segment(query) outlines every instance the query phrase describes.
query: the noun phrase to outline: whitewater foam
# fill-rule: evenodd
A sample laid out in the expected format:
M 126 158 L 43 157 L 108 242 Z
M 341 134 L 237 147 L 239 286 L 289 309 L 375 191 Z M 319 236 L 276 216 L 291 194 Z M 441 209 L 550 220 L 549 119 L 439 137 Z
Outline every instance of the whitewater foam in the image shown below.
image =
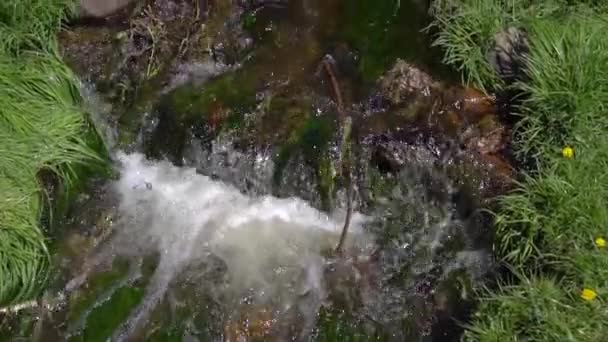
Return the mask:
M 162 298 L 172 280 L 187 267 L 212 255 L 222 260 L 225 266 L 230 285 L 222 289 L 224 296 L 254 296 L 249 299 L 259 303 L 270 303 L 281 310 L 297 304 L 296 299 L 304 293 L 315 300 L 304 305 L 310 310 L 317 310 L 325 295 L 321 275 L 324 263 L 323 252 L 329 251 L 336 245 L 345 214 L 328 215 L 313 208 L 298 198 L 248 197 L 231 186 L 196 173 L 194 169 L 176 167 L 165 161 L 147 161 L 142 154 L 120 154 L 116 156 L 121 164 L 121 177 L 113 186 L 121 198 L 119 208 L 121 217 L 116 227 L 117 232 L 112 245 L 113 253 L 134 256 L 154 252 L 160 254 L 160 261 L 148 289 L 146 299 L 129 320 L 126 334 L 144 322 L 150 311 Z M 349 244 L 363 246 L 369 241 L 361 228 L 366 218 L 356 213 L 352 220 Z

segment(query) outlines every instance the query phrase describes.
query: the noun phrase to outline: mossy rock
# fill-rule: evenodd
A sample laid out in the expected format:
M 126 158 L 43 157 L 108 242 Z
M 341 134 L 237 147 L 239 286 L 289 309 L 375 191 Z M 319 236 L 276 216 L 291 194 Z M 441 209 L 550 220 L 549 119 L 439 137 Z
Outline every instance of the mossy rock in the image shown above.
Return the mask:
M 122 280 L 126 278 L 129 270 L 129 264 L 127 260 L 116 259 L 109 271 L 101 272 L 93 275 L 84 287 L 78 290 L 72 294 L 69 301 L 68 316 L 68 322 L 76 323 L 84 318 L 83 316 L 95 305 L 95 303 L 104 292 L 111 291 L 113 286 L 116 286 Z
M 114 293 L 110 299 L 94 309 L 88 316 L 86 326 L 82 335 L 84 341 L 105 341 L 112 336 L 115 332 L 125 321 L 129 316 L 134 308 L 140 303 L 144 296 L 145 290 L 142 288 L 126 286 L 120 288 Z
M 72 341 L 104 341 L 116 334 L 126 321 L 133 311 L 142 301 L 146 292 L 146 288 L 158 265 L 159 255 L 150 255 L 143 258 L 140 262 L 124 259 L 115 259 L 111 269 L 93 274 L 88 282 L 80 289 L 71 295 L 67 312 L 68 332 Z M 134 277 L 134 267 L 140 268 Z
M 335 191 L 335 171 L 329 155 L 329 148 L 330 144 L 335 137 L 334 135 L 336 131 L 335 122 L 327 117 L 322 117 L 310 116 L 303 126 L 291 136 L 291 139 L 281 146 L 275 158 L 274 181 L 275 188 L 284 188 L 286 181 L 286 174 L 289 163 L 300 158 L 313 173 L 313 181 L 316 187 L 321 207 L 325 210 L 331 209 L 331 200 Z M 289 168 L 289 173 L 298 171 Z M 287 180 L 291 175 L 287 175 Z
M 176 89 L 163 97 L 153 111 L 157 116 L 158 123 L 151 133 L 144 137 L 144 148 L 148 157 L 157 158 L 166 158 L 177 164 L 181 163 L 186 142 L 193 137 L 206 141 L 210 141 L 222 131 L 241 128 L 244 121 L 245 114 L 252 111 L 257 101 L 255 93 L 255 80 L 250 73 L 237 71 L 219 77 L 202 86 L 198 86 L 190 83 Z
M 430 24 L 427 5 L 418 1 L 402 1 L 396 0 L 377 2 L 372 2 L 365 0 L 343 1 L 343 12 L 340 18 L 340 35 L 360 53 L 358 69 L 363 82 L 371 83 L 375 81 L 379 75 L 389 68 L 396 58 L 401 58 L 424 65 L 428 68 L 445 77 L 452 77 L 452 73 L 445 67 L 441 65 L 441 51 L 431 47 L 431 39 L 420 32 Z
M 248 139 L 258 146 L 270 146 L 294 142 L 299 139 L 299 134 L 307 123 L 312 114 L 312 96 L 308 94 L 295 94 L 288 91 L 275 94 L 269 95 L 264 101 L 260 112 L 255 114 L 244 133 L 244 139 Z
M 383 336 L 383 333 L 372 324 L 358 319 L 346 312 L 329 307 L 322 307 L 318 317 L 317 326 L 313 335 L 313 340 L 321 342 L 333 342 L 337 341 L 354 342 L 366 342 L 371 341 L 380 342 L 389 341 L 388 336 Z

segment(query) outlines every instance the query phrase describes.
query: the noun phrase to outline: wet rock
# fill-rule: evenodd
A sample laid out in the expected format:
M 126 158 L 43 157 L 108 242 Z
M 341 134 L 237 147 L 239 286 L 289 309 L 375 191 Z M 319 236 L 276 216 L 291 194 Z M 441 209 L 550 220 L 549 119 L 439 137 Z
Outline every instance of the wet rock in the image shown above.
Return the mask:
M 114 52 L 113 49 L 114 30 L 107 28 L 82 27 L 77 29 L 62 31 L 59 36 L 63 55 L 70 66 L 81 78 L 99 81 L 103 80 L 109 72 L 111 57 Z
M 240 1 L 242 5 L 254 10 L 259 10 L 260 8 L 267 7 L 271 7 L 284 8 L 288 6 L 289 0 L 240 0 Z
M 509 27 L 497 33 L 494 38 L 494 47 L 488 53 L 486 57 L 496 72 L 503 80 L 509 84 L 522 79 L 524 76 L 526 64 L 526 58 L 529 51 L 529 46 L 528 35 L 526 31 L 520 28 L 514 27 Z
M 152 0 L 145 6 L 134 8 L 124 15 L 118 23 L 109 23 L 99 26 L 79 25 L 60 34 L 60 43 L 64 57 L 70 66 L 76 70 L 79 76 L 93 81 L 102 93 L 127 91 L 138 86 L 144 81 L 149 80 L 162 73 L 165 64 L 170 64 L 179 52 L 180 45 L 197 27 L 196 4 L 192 1 Z M 113 100 L 122 100 L 117 93 Z
M 351 321 L 374 323 L 366 335 L 378 335 L 378 326 L 393 341 L 428 340 L 437 336 L 438 341 L 446 340 L 438 337 L 446 335 L 455 336 L 459 328 L 454 322 L 454 317 L 467 317 L 458 310 L 466 307 L 468 299 L 464 294 L 471 282 L 478 281 L 490 268 L 489 245 L 480 246 L 473 233 L 478 222 L 461 212 L 473 212 L 481 205 L 477 201 L 480 195 L 474 186 L 467 190 L 452 179 L 448 170 L 452 164 L 441 160 L 442 148 L 436 144 L 429 143 L 428 147 L 403 144 L 399 147 L 397 139 L 388 144 L 386 139 L 383 144 L 392 145 L 395 151 L 401 149 L 400 156 L 408 163 L 398 173 L 378 175 L 373 167 L 362 176 L 362 181 L 370 186 L 373 196 L 363 198 L 367 203 L 366 212 L 371 211 L 376 219 L 367 228 L 376 233 L 376 249 L 368 257 L 360 258 L 349 256 L 332 264 L 331 273 L 325 278 L 330 282 L 328 298 L 335 306 L 357 318 Z M 464 204 L 452 199 L 461 195 L 464 191 L 471 196 L 464 205 L 473 206 L 473 210 L 460 208 Z M 365 152 L 361 159 L 367 160 Z
M 513 168 L 504 156 L 509 147 L 510 131 L 500 122 L 495 114 L 487 114 L 477 118 L 477 122 L 469 123 L 461 119 L 459 115 L 451 112 L 446 112 L 441 115 L 435 115 L 437 121 L 425 122 L 421 125 L 416 123 L 404 127 L 366 135 L 361 143 L 369 152 L 369 159 L 372 165 L 382 173 L 394 175 L 404 169 L 411 168 L 414 163 L 429 162 L 446 167 L 453 180 L 473 189 L 479 189 L 482 198 L 490 198 L 499 194 L 508 189 L 514 176 Z M 384 118 L 391 123 L 390 116 L 398 114 L 384 113 Z
M 193 87 L 198 87 L 227 71 L 230 70 L 231 67 L 219 61 L 208 60 L 204 61 L 181 64 L 176 67 L 176 72 L 167 87 L 163 91 L 165 94 L 182 86 L 187 86 L 189 82 Z
M 406 161 L 402 152 L 402 144 L 390 141 L 385 144 L 378 145 L 378 147 L 374 150 L 371 161 L 376 165 L 381 172 L 389 172 L 393 173 L 398 172 L 405 166 Z
M 80 5 L 85 15 L 87 15 L 100 18 L 105 17 L 121 9 L 126 6 L 135 0 L 80 0 Z
M 245 56 L 245 51 L 251 48 L 252 41 L 242 29 L 240 23 L 242 8 L 232 1 L 168 0 L 149 0 L 141 2 L 141 6 L 129 6 L 109 19 L 92 24 L 86 21 L 73 23 L 74 27 L 60 33 L 60 47 L 65 60 L 81 78 L 90 82 L 103 101 L 113 104 L 109 115 L 119 128 L 118 144 L 123 147 L 135 141 L 145 115 L 149 114 L 160 96 L 188 83 L 200 85 L 228 70 Z
M 468 127 L 461 135 L 465 149 L 471 150 L 483 155 L 498 153 L 506 147 L 508 138 L 506 129 L 503 124 L 499 123 L 495 115 L 488 115 L 480 121 L 478 125 Z
M 227 323 L 224 328 L 224 342 L 232 342 L 247 341 L 252 339 L 267 340 L 271 336 L 272 329 L 276 322 L 276 319 L 273 312 L 265 308 L 249 308 L 245 310 L 241 310 L 240 317 L 236 320 L 232 320 Z
M 409 100 L 418 95 L 426 96 L 430 96 L 431 91 L 435 84 L 434 80 L 427 74 L 415 66 L 403 60 L 399 59 L 395 64 L 379 81 L 379 88 L 385 99 L 391 104 L 397 106 L 405 103 Z
M 457 86 L 448 88 L 442 95 L 443 101 L 447 107 L 446 109 L 456 112 L 464 122 L 466 124 L 473 124 L 480 120 L 484 115 L 497 112 L 496 100 L 495 96 L 486 94 L 482 91 L 474 88 Z
M 510 144 L 510 131 L 504 124 L 500 122 L 495 114 L 489 114 L 484 116 L 474 125 L 468 126 L 460 135 L 461 148 L 475 167 L 483 171 L 488 184 L 488 187 L 481 187 L 489 194 L 498 194 L 507 190 L 512 186 L 515 175 L 513 167 L 505 156 Z

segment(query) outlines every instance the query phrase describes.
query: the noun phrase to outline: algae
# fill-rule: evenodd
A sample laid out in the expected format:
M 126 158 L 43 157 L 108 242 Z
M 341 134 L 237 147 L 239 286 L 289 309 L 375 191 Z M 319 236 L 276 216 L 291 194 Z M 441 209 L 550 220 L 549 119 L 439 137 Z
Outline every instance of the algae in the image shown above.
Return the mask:
M 280 147 L 274 161 L 275 167 L 273 176 L 274 186 L 276 187 L 280 185 L 286 167 L 291 158 L 298 154 L 302 154 L 306 163 L 315 171 L 317 190 L 320 196 L 322 208 L 325 210 L 331 209 L 331 199 L 335 190 L 334 181 L 334 173 L 328 152 L 328 148 L 334 134 L 335 123 L 326 116 L 319 117 L 311 115 L 302 127 L 293 136 L 290 140 Z
M 420 31 L 430 24 L 430 19 L 427 13 L 426 4 L 415 1 L 403 1 L 397 0 L 373 2 L 366 0 L 351 0 L 343 2 L 343 13 L 340 19 L 342 24 L 340 35 L 356 49 L 359 53 L 358 69 L 364 82 L 370 83 L 376 80 L 397 58 L 401 58 L 418 63 L 441 74 L 445 78 L 451 78 L 451 72 L 439 63 L 441 56 L 440 51 L 430 47 L 431 40 Z
M 116 291 L 108 301 L 102 304 L 91 312 L 87 319 L 87 324 L 82 336 L 82 341 L 107 341 L 112 335 L 117 328 L 121 325 L 131 312 L 140 302 L 143 299 L 145 290 L 141 288 L 128 286 L 122 287 Z

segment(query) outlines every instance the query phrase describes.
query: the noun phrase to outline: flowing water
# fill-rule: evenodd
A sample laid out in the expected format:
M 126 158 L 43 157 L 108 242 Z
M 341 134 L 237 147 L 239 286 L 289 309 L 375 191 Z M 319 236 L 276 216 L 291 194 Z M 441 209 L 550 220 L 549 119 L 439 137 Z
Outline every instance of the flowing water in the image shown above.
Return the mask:
M 193 169 L 176 167 L 167 162 L 149 162 L 140 154 L 121 154 L 117 157 L 120 163 L 121 178 L 112 186 L 121 199 L 118 206 L 119 218 L 114 228 L 116 233 L 92 260 L 111 262 L 107 256 L 136 258 L 154 254 L 159 254 L 158 264 L 146 288 L 144 297 L 115 336 L 117 340 L 126 339 L 145 324 L 154 308 L 165 296 L 172 282 L 189 267 L 205 264 L 212 257 L 225 269 L 219 276 L 225 278 L 225 284 L 216 285 L 217 279 L 205 279 L 205 275 L 194 274 L 208 295 L 218 301 L 227 297 L 221 304 L 223 312 L 230 313 L 244 302 L 248 305 L 270 308 L 273 320 L 294 309 L 301 316 L 303 327 L 309 330 L 314 326 L 316 314 L 326 295 L 322 275 L 326 260 L 322 253 L 331 250 L 337 241 L 344 217 L 330 217 L 296 198 L 280 199 L 268 196 L 260 197 L 248 197 L 233 187 L 199 174 Z M 349 243 L 363 249 L 370 240 L 361 230 L 364 217 L 355 214 Z
M 38 307 L 11 318 L 10 340 L 79 341 L 457 341 L 460 320 L 466 319 L 471 306 L 470 290 L 491 267 L 487 218 L 479 209 L 493 182 L 493 173 L 476 172 L 480 163 L 446 127 L 461 125 L 449 108 L 451 85 L 429 84 L 414 90 L 405 103 L 387 105 L 391 98 L 376 80 L 401 57 L 438 77 L 450 78 L 422 30 L 428 23 L 426 1 L 330 1 L 320 0 L 198 1 L 150 0 L 145 4 L 102 22 L 87 23 L 63 34 L 64 55 L 84 81 L 83 94 L 94 122 L 111 151 L 116 178 L 96 180 L 74 204 L 65 228 L 55 237 L 54 276 Z M 343 253 L 334 252 L 345 220 L 348 188 L 342 168 L 344 146 L 335 86 L 323 72 L 323 61 L 331 61 L 347 114 L 353 118 L 353 216 Z M 483 124 L 495 132 L 493 112 Z

